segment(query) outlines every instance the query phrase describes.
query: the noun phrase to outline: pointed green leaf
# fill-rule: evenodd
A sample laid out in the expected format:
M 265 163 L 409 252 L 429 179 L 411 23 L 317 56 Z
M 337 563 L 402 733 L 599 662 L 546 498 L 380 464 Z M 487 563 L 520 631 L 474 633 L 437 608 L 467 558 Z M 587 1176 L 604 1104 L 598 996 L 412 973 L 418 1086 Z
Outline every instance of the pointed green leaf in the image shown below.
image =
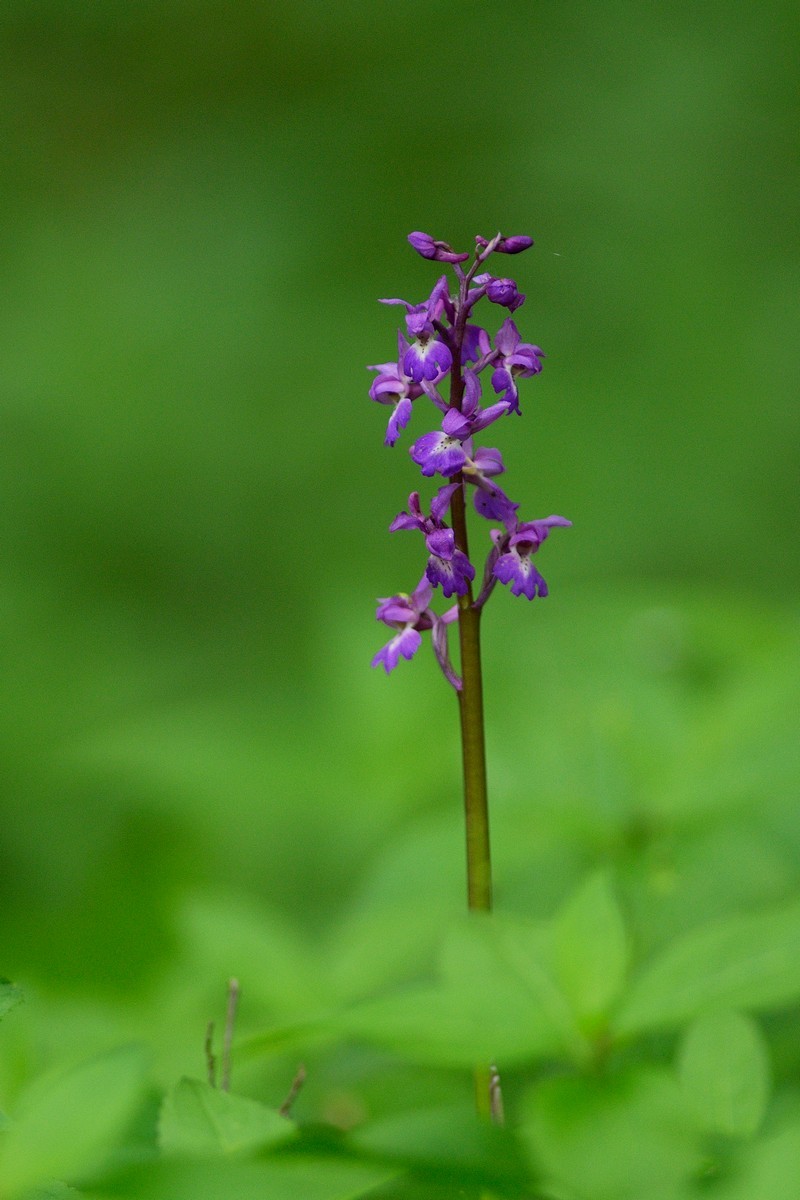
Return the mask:
M 800 903 L 754 916 L 736 917 L 714 922 L 691 931 L 668 946 L 639 974 L 613 1024 L 617 1035 L 629 1036 L 645 1031 L 679 1025 L 706 1011 L 734 1008 L 765 1009 L 789 1003 L 800 998 Z
M 244 1154 L 287 1140 L 295 1133 L 295 1125 L 276 1111 L 253 1100 L 216 1089 L 206 1082 L 183 1077 L 166 1097 L 159 1120 L 159 1142 L 164 1153 L 195 1155 Z
M 115 1147 L 120 1135 L 132 1117 L 143 1092 L 145 1058 L 138 1046 L 125 1046 L 57 1075 L 37 1080 L 21 1101 L 17 1118 L 0 1143 L 0 1178 L 3 1182 L 3 1200 L 8 1200 L 53 1177 L 69 1181 L 101 1164 Z
M 752 1019 L 735 1012 L 709 1014 L 697 1020 L 687 1031 L 679 1056 L 679 1078 L 688 1107 L 701 1129 L 730 1136 L 746 1137 L 755 1133 L 761 1124 L 769 1096 L 770 1084 L 767 1048 L 760 1029 Z
M 455 1066 L 468 1066 L 483 1060 L 501 1060 L 507 1064 L 555 1054 L 566 1047 L 573 1052 L 575 1039 L 580 1040 L 567 1003 L 553 979 L 543 948 L 541 927 L 494 915 L 486 920 L 475 914 L 447 930 L 442 947 L 440 984 L 406 988 L 371 1002 L 357 1005 L 337 1018 L 338 1027 L 346 1033 L 395 1048 L 419 1061 Z
M 521 1107 L 521 1135 L 529 1148 L 532 1160 L 539 1165 L 547 1180 L 546 1193 L 595 1200 L 672 1200 L 684 1195 L 681 1185 L 689 1180 L 698 1167 L 697 1134 L 683 1116 L 681 1091 L 669 1071 L 641 1069 L 605 1077 L 565 1076 L 542 1080 L 528 1095 Z
M 558 980 L 581 1024 L 588 1024 L 606 1015 L 622 990 L 628 965 L 628 941 L 623 917 L 605 872 L 595 874 L 579 888 L 557 915 L 555 926 L 555 963 Z
M 482 1121 L 471 1108 L 423 1108 L 393 1114 L 365 1125 L 349 1136 L 348 1144 L 376 1158 L 437 1175 L 447 1174 L 449 1180 L 463 1187 L 478 1180 L 486 1185 L 517 1180 L 520 1187 L 524 1187 L 527 1173 L 516 1136 L 510 1129 Z

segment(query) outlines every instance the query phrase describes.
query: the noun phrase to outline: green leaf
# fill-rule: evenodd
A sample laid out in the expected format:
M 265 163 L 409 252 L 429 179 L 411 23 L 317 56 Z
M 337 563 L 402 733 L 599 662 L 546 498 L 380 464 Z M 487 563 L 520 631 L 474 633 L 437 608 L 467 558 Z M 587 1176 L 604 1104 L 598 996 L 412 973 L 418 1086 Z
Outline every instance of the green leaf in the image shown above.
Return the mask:
M 724 1192 L 724 1200 L 797 1200 L 800 1157 L 800 1123 L 796 1121 L 769 1137 L 761 1137 L 749 1145 L 747 1156 L 742 1156 L 738 1173 Z
M 448 930 L 442 946 L 440 984 L 409 987 L 372 1002 L 356 1006 L 336 1019 L 344 1033 L 392 1047 L 417 1061 L 453 1066 L 468 1066 L 482 1060 L 519 1063 L 569 1050 L 579 1057 L 584 1048 L 565 999 L 552 978 L 540 926 L 514 921 L 496 914 L 485 920 L 476 914 Z
M 23 995 L 22 990 L 8 980 L 4 979 L 0 979 L 0 1018 L 22 1001 Z
M 594 875 L 580 887 L 560 911 L 555 922 L 554 956 L 557 978 L 582 1026 L 591 1026 L 606 1015 L 622 990 L 628 965 L 628 941 L 623 917 L 605 872 Z
M 99 1166 L 115 1146 L 120 1135 L 132 1117 L 143 1092 L 145 1059 L 140 1047 L 128 1045 L 84 1063 L 60 1074 L 36 1080 L 21 1101 L 17 1120 L 6 1133 L 0 1146 L 0 1178 L 3 1182 L 3 1200 L 8 1200 L 53 1178 L 71 1180 Z
M 463 992 L 438 985 L 429 985 L 403 989 L 391 995 L 356 1007 L 340 1015 L 337 1021 L 340 1032 L 349 1037 L 388 1048 L 415 1062 L 447 1067 L 469 1067 L 478 1061 L 500 1058 L 505 1062 L 521 1062 L 536 1053 L 530 1036 L 520 1035 L 518 1009 L 509 1023 L 503 1022 L 495 1012 L 483 1006 L 484 996 L 466 997 Z
M 245 1154 L 284 1141 L 294 1135 L 295 1124 L 273 1110 L 253 1100 L 216 1089 L 206 1082 L 183 1077 L 166 1097 L 159 1120 L 159 1143 L 165 1153 L 195 1155 Z
M 556 1052 L 571 1044 L 577 1035 L 566 1000 L 555 982 L 550 961 L 550 929 L 543 923 L 520 920 L 502 913 L 488 915 L 474 914 L 450 927 L 443 943 L 441 959 L 442 975 L 449 988 L 458 993 L 462 1010 L 471 1013 L 476 1024 L 496 1028 L 498 1038 L 511 1034 L 526 1057 Z M 498 1048 L 496 1057 L 504 1057 Z
M 680 1025 L 705 1011 L 734 1008 L 757 1009 L 776 1007 L 800 998 L 800 903 L 789 907 L 754 916 L 741 916 L 714 922 L 691 931 L 671 944 L 646 967 L 633 984 L 621 1009 L 613 1023 L 616 1035 L 628 1037 L 641 1032 Z
M 747 1137 L 756 1132 L 762 1122 L 770 1091 L 768 1053 L 761 1031 L 752 1019 L 735 1012 L 710 1014 L 697 1020 L 687 1031 L 679 1056 L 679 1079 L 689 1108 L 701 1129 L 734 1137 Z
M 131 1167 L 114 1181 L 112 1195 L 123 1200 L 359 1200 L 398 1175 L 398 1168 L 331 1157 L 286 1156 L 259 1162 L 213 1159 L 195 1161 L 164 1159 Z
M 429 1173 L 432 1178 L 446 1176 L 448 1180 L 463 1187 L 477 1180 L 486 1186 L 516 1180 L 521 1188 L 529 1179 L 516 1137 L 509 1129 L 483 1121 L 469 1108 L 442 1107 L 415 1109 L 378 1120 L 364 1126 L 349 1136 L 349 1144 L 376 1157 Z
M 545 1177 L 544 1193 L 572 1196 L 592 1200 L 677 1200 L 683 1180 L 688 1182 L 698 1164 L 695 1132 L 682 1116 L 682 1095 L 670 1072 L 647 1069 L 601 1079 L 590 1077 L 565 1077 L 543 1080 L 524 1100 L 521 1114 L 522 1136 Z

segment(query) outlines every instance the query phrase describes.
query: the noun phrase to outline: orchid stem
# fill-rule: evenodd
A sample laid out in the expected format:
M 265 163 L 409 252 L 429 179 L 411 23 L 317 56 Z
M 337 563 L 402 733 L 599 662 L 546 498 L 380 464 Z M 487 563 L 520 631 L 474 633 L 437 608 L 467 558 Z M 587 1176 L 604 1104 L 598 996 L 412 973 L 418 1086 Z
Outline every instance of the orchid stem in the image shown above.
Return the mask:
M 458 596 L 460 656 L 462 687 L 458 693 L 461 731 L 466 839 L 467 881 L 467 901 L 470 912 L 490 912 L 492 907 L 492 883 L 484 722 L 482 672 L 480 648 L 480 620 L 483 607 L 475 608 L 472 587 L 468 581 L 466 594 Z M 451 405 L 461 409 L 464 393 L 464 380 L 461 368 L 461 351 L 466 321 L 468 279 L 461 278 L 459 304 L 454 330 L 453 362 L 450 401 Z M 463 478 L 459 472 L 457 478 L 460 485 L 452 495 L 451 514 L 456 546 L 469 558 L 469 552 Z M 478 1064 L 474 1071 L 476 1107 L 479 1116 L 492 1121 L 491 1068 L 486 1064 Z
M 462 688 L 459 693 L 467 855 L 467 886 L 468 906 L 471 911 L 490 912 L 492 905 L 492 881 L 490 849 L 480 641 L 480 610 L 473 607 L 472 587 L 459 599 L 459 628 Z M 453 495 L 452 514 L 457 546 L 463 549 L 467 542 L 463 492 L 459 490 Z

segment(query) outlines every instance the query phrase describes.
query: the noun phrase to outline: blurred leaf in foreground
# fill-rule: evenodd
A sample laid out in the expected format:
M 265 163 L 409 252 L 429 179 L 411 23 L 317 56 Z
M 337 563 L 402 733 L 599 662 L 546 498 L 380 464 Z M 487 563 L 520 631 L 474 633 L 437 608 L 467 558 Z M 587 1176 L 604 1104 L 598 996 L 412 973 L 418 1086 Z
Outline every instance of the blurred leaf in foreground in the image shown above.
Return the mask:
M 756 1009 L 776 1007 L 800 999 L 800 903 L 752 916 L 737 916 L 707 924 L 686 934 L 669 945 L 646 966 L 634 982 L 615 1022 L 616 1034 L 626 1037 L 649 1030 L 675 1027 L 709 1009 L 737 1007 Z
M 252 1152 L 285 1141 L 294 1135 L 295 1127 L 293 1122 L 254 1100 L 217 1089 L 206 1082 L 183 1077 L 166 1097 L 159 1120 L 159 1143 L 166 1154 L 207 1155 L 232 1154 Z
M 0 1178 L 3 1182 L 3 1199 L 10 1200 L 53 1178 L 71 1180 L 102 1165 L 116 1145 L 143 1095 L 145 1056 L 140 1046 L 128 1045 L 54 1076 L 45 1076 L 35 1081 L 21 1101 L 16 1120 L 4 1135 L 0 1148 Z
M 599 873 L 590 877 L 560 910 L 555 923 L 555 960 L 558 979 L 581 1024 L 590 1026 L 605 1016 L 623 988 L 628 965 L 628 940 L 623 917 L 606 875 Z
M 759 1027 L 752 1019 L 735 1012 L 723 1012 L 702 1017 L 690 1027 L 682 1044 L 679 1060 L 679 1078 L 689 1112 L 693 1114 L 701 1129 L 733 1137 L 747 1137 L 756 1132 L 762 1122 L 770 1093 L 769 1065 L 767 1048 Z

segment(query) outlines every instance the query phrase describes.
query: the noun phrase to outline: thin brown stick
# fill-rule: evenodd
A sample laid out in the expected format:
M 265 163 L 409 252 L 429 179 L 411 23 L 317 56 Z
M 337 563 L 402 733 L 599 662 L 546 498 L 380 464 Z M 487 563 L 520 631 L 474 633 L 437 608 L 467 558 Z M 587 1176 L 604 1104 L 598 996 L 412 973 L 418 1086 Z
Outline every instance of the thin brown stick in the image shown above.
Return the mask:
M 293 1079 L 288 1093 L 286 1098 L 278 1111 L 281 1116 L 288 1118 L 293 1104 L 306 1079 L 306 1069 L 304 1065 L 300 1064 Z
M 214 1020 L 208 1022 L 206 1032 L 204 1047 L 208 1081 L 212 1087 L 216 1087 L 216 1059 L 213 1052 L 213 1037 L 215 1025 Z
M 489 1087 L 491 1118 L 494 1124 L 501 1125 L 505 1125 L 505 1118 L 500 1077 L 496 1065 L 492 1064 L 490 1067 L 490 1072 Z
M 232 1045 L 236 1015 L 240 992 L 238 979 L 230 978 L 228 988 L 228 999 L 224 1035 L 222 1061 L 222 1070 L 221 1089 L 226 1092 L 230 1090 L 230 1083 L 232 1067 Z

